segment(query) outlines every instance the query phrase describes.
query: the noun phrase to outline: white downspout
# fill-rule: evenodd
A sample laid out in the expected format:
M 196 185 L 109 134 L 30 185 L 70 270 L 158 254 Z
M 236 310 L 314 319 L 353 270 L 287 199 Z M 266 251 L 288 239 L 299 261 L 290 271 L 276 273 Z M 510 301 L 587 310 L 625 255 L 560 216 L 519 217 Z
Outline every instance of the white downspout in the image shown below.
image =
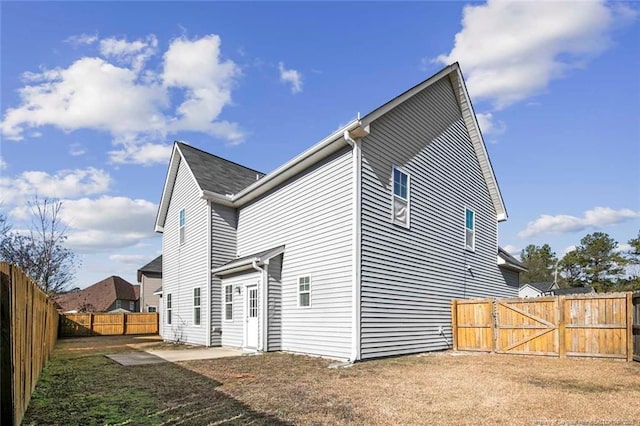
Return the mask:
M 261 306 L 262 327 L 259 327 L 259 344 L 258 351 L 266 351 L 267 345 L 268 315 L 268 301 L 267 299 L 268 295 L 267 291 L 268 281 L 268 275 L 267 270 L 269 262 L 268 260 L 263 263 L 264 267 L 259 267 L 257 264 L 257 260 L 252 260 L 252 268 L 261 273 L 260 283 L 261 283 L 260 287 L 261 299 L 262 303 L 258 305 Z
M 352 220 L 352 329 L 352 340 L 350 361 L 354 362 L 360 359 L 361 343 L 360 339 L 361 323 L 361 272 L 360 270 L 361 256 L 361 151 L 360 142 L 353 139 L 346 129 L 343 136 L 346 142 L 353 148 L 352 153 L 352 185 L 353 197 Z

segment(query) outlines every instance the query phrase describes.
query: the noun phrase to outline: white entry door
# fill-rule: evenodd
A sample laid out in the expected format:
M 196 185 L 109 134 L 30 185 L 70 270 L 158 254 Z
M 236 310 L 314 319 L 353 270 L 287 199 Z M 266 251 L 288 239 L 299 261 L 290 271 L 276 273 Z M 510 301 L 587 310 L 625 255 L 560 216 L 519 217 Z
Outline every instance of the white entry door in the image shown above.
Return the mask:
M 258 289 L 256 285 L 247 286 L 246 297 L 246 324 L 245 328 L 246 338 L 246 346 L 252 348 L 258 348 Z

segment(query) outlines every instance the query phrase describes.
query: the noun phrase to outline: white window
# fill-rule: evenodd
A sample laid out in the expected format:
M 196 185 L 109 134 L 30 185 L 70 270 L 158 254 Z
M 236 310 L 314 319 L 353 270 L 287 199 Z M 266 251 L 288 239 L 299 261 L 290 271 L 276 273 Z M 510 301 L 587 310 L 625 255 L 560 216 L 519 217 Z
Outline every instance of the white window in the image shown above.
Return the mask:
M 171 294 L 167 294 L 166 304 L 166 308 L 167 324 L 171 325 L 172 323 L 172 296 Z
M 120 309 L 122 306 L 122 301 L 120 300 L 116 300 L 116 304 L 115 307 L 116 305 L 115 309 Z
M 310 307 L 311 298 L 310 300 L 311 292 L 311 277 L 309 276 L 298 277 L 298 307 Z
M 475 212 L 467 208 L 465 210 L 465 249 L 471 251 L 475 250 Z
M 225 320 L 230 321 L 233 319 L 233 286 L 231 285 L 225 285 Z
M 393 223 L 409 228 L 410 222 L 410 203 L 409 199 L 410 195 L 410 176 L 405 172 L 394 166 L 392 174 L 393 187 L 392 190 L 392 219 Z
M 158 312 L 157 311 L 157 310 L 156 306 L 148 306 L 147 308 L 147 312 L 152 313 Z
M 130 311 L 134 311 L 135 309 L 135 302 L 133 301 L 129 301 L 129 309 Z
M 200 288 L 194 288 L 193 296 L 194 296 L 193 302 L 194 306 L 194 325 L 200 325 L 201 321 L 201 305 Z
M 186 218 L 185 209 L 181 209 L 179 212 L 179 243 L 184 245 L 185 241 L 185 232 Z

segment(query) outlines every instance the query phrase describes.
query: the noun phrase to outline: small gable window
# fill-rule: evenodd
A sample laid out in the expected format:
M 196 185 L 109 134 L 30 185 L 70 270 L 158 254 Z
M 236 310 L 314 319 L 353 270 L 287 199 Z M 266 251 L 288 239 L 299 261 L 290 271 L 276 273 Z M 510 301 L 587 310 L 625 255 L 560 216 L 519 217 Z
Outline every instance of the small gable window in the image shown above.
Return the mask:
M 465 249 L 469 251 L 475 251 L 475 212 L 467 208 L 465 210 Z
M 392 219 L 393 223 L 409 228 L 410 220 L 410 205 L 409 201 L 410 187 L 410 178 L 409 174 L 394 166 L 392 174 L 393 187 L 392 204 Z
M 185 243 L 185 230 L 186 222 L 185 209 L 181 209 L 179 212 L 179 242 L 181 245 Z

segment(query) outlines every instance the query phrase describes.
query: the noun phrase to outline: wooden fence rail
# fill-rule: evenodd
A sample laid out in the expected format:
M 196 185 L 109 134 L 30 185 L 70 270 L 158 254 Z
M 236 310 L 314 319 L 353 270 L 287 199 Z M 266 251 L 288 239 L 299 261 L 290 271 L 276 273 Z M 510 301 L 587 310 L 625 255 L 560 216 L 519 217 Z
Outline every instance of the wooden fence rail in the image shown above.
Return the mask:
M 64 314 L 60 316 L 60 337 L 69 337 L 102 335 L 117 335 L 158 334 L 158 313 L 82 313 L 80 314 Z
M 542 355 L 562 357 L 594 357 L 617 358 L 628 360 L 640 360 L 640 326 L 637 321 L 640 316 L 640 293 L 611 293 L 613 294 L 584 295 L 512 299 L 494 299 L 452 300 L 453 350 L 496 352 L 510 354 Z
M 19 425 L 23 417 L 42 370 L 49 359 L 56 343 L 58 332 L 58 315 L 53 302 L 20 268 L 0 261 L 0 324 L 1 334 L 0 357 L 0 424 L 5 425 Z

